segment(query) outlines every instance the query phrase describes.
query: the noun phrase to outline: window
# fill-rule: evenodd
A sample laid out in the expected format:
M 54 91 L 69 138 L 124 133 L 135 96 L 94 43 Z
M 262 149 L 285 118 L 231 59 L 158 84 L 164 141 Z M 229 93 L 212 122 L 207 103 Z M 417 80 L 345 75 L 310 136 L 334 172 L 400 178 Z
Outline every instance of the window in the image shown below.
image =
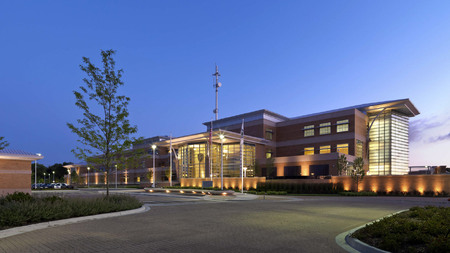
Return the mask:
M 340 153 L 349 155 L 348 154 L 348 144 L 337 144 L 337 152 Z
M 304 150 L 304 155 L 314 155 L 314 147 L 306 147 Z
M 265 134 L 265 139 L 270 140 L 274 139 L 273 138 L 273 131 L 270 129 L 266 129 Z
M 349 120 L 347 119 L 348 120 L 343 120 L 337 121 L 337 128 L 336 128 L 338 133 L 341 132 L 345 132 L 349 131 Z
M 326 154 L 331 152 L 331 146 L 329 145 L 325 146 L 320 146 L 320 154 Z
M 356 157 L 363 157 L 363 142 L 359 140 L 356 140 Z
M 137 177 L 136 180 L 136 182 L 140 182 L 140 177 Z
M 307 125 L 309 126 L 305 126 L 303 130 L 304 130 L 304 137 L 314 136 L 314 125 Z
M 266 151 L 266 158 L 268 159 L 272 158 L 272 151 L 273 150 L 269 149 Z
M 320 135 L 330 134 L 331 132 L 331 122 L 326 122 L 328 123 L 324 123 L 320 124 Z

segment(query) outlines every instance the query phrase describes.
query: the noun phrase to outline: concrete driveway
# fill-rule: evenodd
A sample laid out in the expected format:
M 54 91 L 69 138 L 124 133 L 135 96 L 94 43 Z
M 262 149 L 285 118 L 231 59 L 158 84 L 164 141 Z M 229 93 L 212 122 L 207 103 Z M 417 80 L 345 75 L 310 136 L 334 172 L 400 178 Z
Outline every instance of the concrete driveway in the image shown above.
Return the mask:
M 152 207 L 150 211 L 139 214 L 73 224 L 45 229 L 0 239 L 0 252 L 345 252 L 335 243 L 335 237 L 343 232 L 394 212 L 420 205 L 438 205 L 449 206 L 447 198 L 379 197 L 274 197 L 243 201 L 235 201 L 230 197 L 205 200 L 201 197 L 160 194 L 149 194 L 137 191 L 128 191 Z

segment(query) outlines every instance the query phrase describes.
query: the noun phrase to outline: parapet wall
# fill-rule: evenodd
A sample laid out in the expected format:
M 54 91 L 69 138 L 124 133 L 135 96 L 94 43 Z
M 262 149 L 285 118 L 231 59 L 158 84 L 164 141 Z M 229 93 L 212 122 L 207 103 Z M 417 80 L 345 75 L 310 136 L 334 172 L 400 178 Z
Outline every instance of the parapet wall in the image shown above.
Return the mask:
M 365 176 L 359 186 L 359 191 L 386 192 L 412 192 L 416 191 L 421 193 L 428 192 L 443 192 L 450 193 L 450 175 L 444 174 L 435 174 L 433 175 L 403 175 L 381 176 Z M 330 182 L 337 183 L 342 183 L 344 187 L 344 190 L 356 190 L 356 185 L 350 176 L 333 176 Z

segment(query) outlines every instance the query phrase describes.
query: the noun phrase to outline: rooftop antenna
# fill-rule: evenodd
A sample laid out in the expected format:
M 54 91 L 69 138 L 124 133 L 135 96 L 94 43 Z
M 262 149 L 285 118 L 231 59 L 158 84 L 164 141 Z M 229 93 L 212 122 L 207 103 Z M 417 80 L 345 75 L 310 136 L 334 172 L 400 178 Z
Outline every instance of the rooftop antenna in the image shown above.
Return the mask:
M 214 108 L 213 113 L 215 113 L 215 120 L 218 120 L 218 88 L 221 87 L 222 84 L 218 81 L 218 76 L 219 78 L 220 74 L 218 70 L 218 66 L 216 64 L 215 67 L 215 73 L 213 74 L 212 75 L 216 77 L 215 84 L 213 84 L 213 87 L 215 87 L 216 95 L 215 106 L 215 110 Z

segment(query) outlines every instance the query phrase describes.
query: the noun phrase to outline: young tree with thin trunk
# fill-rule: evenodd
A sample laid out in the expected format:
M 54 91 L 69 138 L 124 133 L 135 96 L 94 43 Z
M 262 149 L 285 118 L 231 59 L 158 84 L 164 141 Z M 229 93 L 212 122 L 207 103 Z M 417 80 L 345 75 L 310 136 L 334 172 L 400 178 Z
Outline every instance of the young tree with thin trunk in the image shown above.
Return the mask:
M 337 163 L 337 171 L 339 176 L 343 174 L 343 173 L 347 171 L 347 159 L 345 155 L 343 154 L 339 156 Z
M 353 164 L 353 168 L 351 171 L 351 176 L 354 181 L 356 184 L 356 189 L 358 193 L 359 191 L 359 184 L 363 179 L 365 175 L 365 172 L 363 168 L 364 164 L 363 158 L 362 157 L 358 157 L 354 160 Z
M 125 84 L 121 81 L 123 70 L 115 71 L 115 62 L 113 56 L 116 52 L 112 50 L 101 51 L 103 65 L 101 69 L 92 64 L 89 58 L 83 57 L 83 65 L 80 65 L 81 70 L 87 74 L 87 77 L 83 79 L 84 85 L 79 87 L 81 91 L 73 91 L 76 101 L 75 105 L 83 111 L 83 118 L 77 120 L 79 127 L 67 122 L 67 125 L 79 138 L 80 147 L 72 150 L 78 158 L 86 161 L 90 164 L 102 167 L 106 173 L 107 196 L 109 196 L 109 172 L 117 162 L 117 157 L 121 155 L 123 151 L 131 147 L 134 140 L 131 136 L 137 132 L 137 126 L 131 126 L 128 119 L 129 113 L 127 108 L 130 98 L 122 95 L 118 95 L 118 88 Z

